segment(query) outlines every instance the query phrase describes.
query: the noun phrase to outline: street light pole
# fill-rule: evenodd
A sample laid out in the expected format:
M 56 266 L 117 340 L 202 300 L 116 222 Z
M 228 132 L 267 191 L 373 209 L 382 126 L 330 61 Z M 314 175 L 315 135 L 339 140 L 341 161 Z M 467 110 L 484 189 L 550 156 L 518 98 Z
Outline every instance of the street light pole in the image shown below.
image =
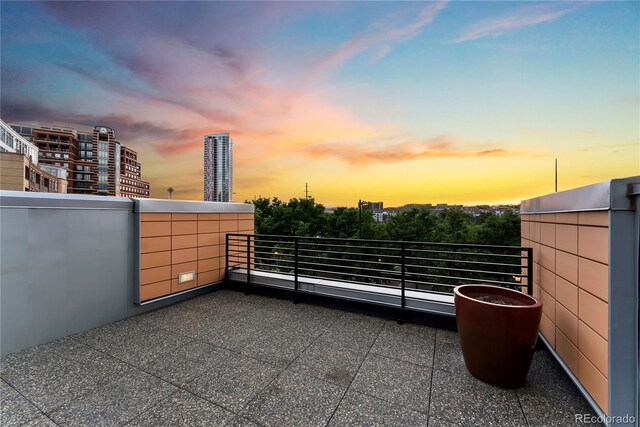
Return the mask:
M 369 203 L 371 202 L 360 200 L 358 202 L 359 220 L 358 218 L 359 230 L 359 238 L 361 239 L 363 238 L 362 227 L 362 207 L 365 205 L 371 204 Z
M 359 238 L 362 239 L 362 200 L 360 200 L 358 201 L 359 219 Z

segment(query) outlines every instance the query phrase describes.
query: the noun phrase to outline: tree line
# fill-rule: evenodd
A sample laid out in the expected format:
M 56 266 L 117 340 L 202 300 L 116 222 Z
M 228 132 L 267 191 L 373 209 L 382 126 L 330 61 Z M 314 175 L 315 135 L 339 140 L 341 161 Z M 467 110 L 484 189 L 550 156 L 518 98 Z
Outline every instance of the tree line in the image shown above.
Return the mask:
M 390 216 L 386 223 L 378 223 L 373 217 L 373 212 L 370 207 L 364 206 L 361 213 L 357 208 L 340 207 L 335 209 L 333 213 L 327 213 L 324 206 L 313 199 L 291 199 L 287 202 L 274 198 L 259 198 L 252 201 L 255 207 L 255 233 L 262 234 L 322 237 L 387 240 L 458 243 L 515 246 L 520 246 L 520 219 L 518 214 L 509 208 L 500 215 L 490 212 L 483 212 L 477 217 L 460 209 L 447 209 L 437 212 L 420 208 L 415 208 L 398 213 L 394 216 Z

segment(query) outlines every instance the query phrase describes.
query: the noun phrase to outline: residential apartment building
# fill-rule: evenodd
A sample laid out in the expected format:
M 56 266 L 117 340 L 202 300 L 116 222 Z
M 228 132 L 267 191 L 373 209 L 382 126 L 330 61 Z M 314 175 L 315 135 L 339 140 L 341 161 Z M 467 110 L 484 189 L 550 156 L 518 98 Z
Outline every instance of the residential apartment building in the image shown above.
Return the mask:
M 2 120 L 0 120 L 0 189 L 14 191 L 25 191 L 48 192 L 67 193 L 67 172 L 61 167 L 38 165 L 39 148 L 21 136 Z
M 233 153 L 232 140 L 229 133 L 215 133 L 204 136 L 204 201 L 231 202 L 233 197 Z
M 131 169 L 124 167 L 122 160 L 123 146 L 116 138 L 114 130 L 105 126 L 91 126 L 58 122 L 49 124 L 39 123 L 12 123 L 11 128 L 39 148 L 39 164 L 65 168 L 68 172 L 68 192 L 75 194 L 87 194 L 123 197 L 149 197 L 149 183 L 141 180 L 138 172 L 137 178 Z M 129 159 L 133 158 L 137 164 L 137 153 L 125 147 Z M 130 168 L 135 168 L 135 164 L 125 162 Z M 122 185 L 124 179 L 133 183 Z
M 59 193 L 66 193 L 67 189 L 67 183 L 66 179 L 50 173 L 32 162 L 30 158 L 23 154 L 6 151 L 0 152 L 0 189 L 12 191 L 46 192 Z M 58 169 L 56 173 L 64 170 Z
M 120 162 L 120 193 L 122 197 L 143 198 L 149 198 L 150 187 L 149 182 L 141 179 L 141 165 L 137 160 L 137 152 L 125 146 L 121 145 Z
M 21 136 L 6 123 L 0 119 L 0 152 L 22 153 L 23 154 L 30 159 L 33 164 L 38 165 L 38 148 L 32 143 Z

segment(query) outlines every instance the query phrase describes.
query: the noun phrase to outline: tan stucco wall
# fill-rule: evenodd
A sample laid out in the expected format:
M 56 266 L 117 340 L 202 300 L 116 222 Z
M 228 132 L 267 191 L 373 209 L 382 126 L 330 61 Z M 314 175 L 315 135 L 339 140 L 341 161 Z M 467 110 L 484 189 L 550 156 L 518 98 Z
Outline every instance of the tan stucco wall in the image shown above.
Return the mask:
M 147 300 L 220 281 L 224 278 L 225 260 L 225 242 L 227 233 L 254 233 L 254 213 L 142 213 L 140 227 L 140 289 L 141 301 Z M 178 283 L 179 273 L 196 271 L 195 281 Z
M 24 191 L 25 185 L 28 186 L 28 181 L 27 183 L 24 178 L 25 172 L 25 157 L 21 155 L 8 155 L 4 153 L 0 157 L 0 189 L 14 191 Z
M 605 413 L 608 408 L 608 235 L 609 211 L 591 211 L 593 212 L 521 214 L 521 230 L 522 246 L 532 247 L 534 252 L 534 295 L 543 301 L 543 314 L 541 324 L 541 332 Z

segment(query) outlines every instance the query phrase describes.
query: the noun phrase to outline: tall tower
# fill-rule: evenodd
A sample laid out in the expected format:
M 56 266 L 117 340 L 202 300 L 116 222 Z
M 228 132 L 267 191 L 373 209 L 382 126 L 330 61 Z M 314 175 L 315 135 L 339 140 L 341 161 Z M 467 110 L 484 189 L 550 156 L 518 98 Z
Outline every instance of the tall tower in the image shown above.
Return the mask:
M 204 135 L 204 201 L 228 202 L 232 201 L 233 189 L 232 185 L 233 179 L 233 157 L 232 140 L 229 133 L 216 133 Z

